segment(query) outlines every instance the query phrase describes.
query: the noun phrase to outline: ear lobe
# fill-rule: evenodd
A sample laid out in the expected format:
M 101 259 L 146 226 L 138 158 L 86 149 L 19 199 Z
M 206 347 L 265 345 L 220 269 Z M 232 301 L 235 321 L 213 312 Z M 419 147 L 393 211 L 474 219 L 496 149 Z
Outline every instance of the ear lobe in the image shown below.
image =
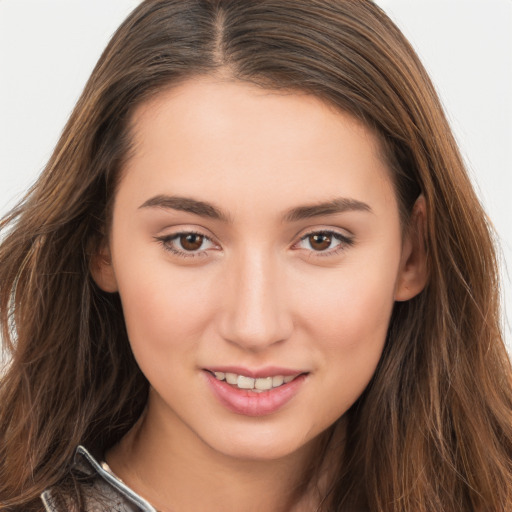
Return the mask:
M 405 233 L 400 268 L 395 289 L 395 301 L 405 301 L 409 300 L 421 292 L 424 288 L 428 280 L 427 253 L 425 244 L 426 236 L 426 225 L 427 221 L 426 202 L 424 196 L 420 195 L 416 201 L 412 211 L 409 224 Z
M 118 291 L 117 281 L 112 263 L 111 253 L 108 244 L 105 242 L 95 251 L 90 260 L 89 268 L 93 279 L 100 289 L 109 293 L 113 293 Z

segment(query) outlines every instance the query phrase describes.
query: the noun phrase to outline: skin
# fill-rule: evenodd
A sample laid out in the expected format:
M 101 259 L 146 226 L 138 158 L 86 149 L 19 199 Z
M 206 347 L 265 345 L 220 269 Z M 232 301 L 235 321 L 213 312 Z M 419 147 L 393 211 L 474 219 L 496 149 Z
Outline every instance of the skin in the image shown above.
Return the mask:
M 426 277 L 424 249 L 417 233 L 424 229 L 425 205 L 420 197 L 411 218 L 415 228 L 403 234 L 394 188 L 376 136 L 356 119 L 329 107 L 311 95 L 267 91 L 248 84 L 212 78 L 194 79 L 163 93 L 137 109 L 133 118 L 134 153 L 124 169 L 115 199 L 110 236 L 91 265 L 94 277 L 103 290 L 120 293 L 132 350 L 151 387 L 147 410 L 134 429 L 107 454 L 107 461 L 122 479 L 161 510 L 213 511 L 310 510 L 317 497 L 294 492 L 324 432 L 357 400 L 371 379 L 381 355 L 394 302 L 411 298 L 423 289 Z M 216 365 L 234 365 L 254 369 L 275 365 L 308 373 L 298 392 L 285 406 L 271 414 L 254 417 L 229 411 L 212 393 L 203 370 Z M 220 219 L 150 203 L 153 197 L 178 196 L 209 203 L 222 213 Z M 338 198 L 350 199 L 349 209 L 302 218 L 285 218 L 289 210 L 331 202 Z M 188 253 L 172 235 L 190 232 L 199 233 L 200 250 L 179 256 L 168 249 Z M 334 231 L 339 237 L 313 239 L 308 235 Z

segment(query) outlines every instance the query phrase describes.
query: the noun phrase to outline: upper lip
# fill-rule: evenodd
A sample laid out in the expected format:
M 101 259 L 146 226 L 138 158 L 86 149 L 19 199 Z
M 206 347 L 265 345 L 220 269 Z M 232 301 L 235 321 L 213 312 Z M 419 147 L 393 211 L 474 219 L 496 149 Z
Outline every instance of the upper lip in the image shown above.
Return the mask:
M 213 366 L 204 368 L 204 370 L 214 373 L 216 372 L 229 373 L 255 378 L 259 378 L 279 376 L 296 376 L 306 372 L 302 370 L 273 366 L 269 366 L 256 369 L 251 369 L 243 367 L 230 365 L 228 366 Z

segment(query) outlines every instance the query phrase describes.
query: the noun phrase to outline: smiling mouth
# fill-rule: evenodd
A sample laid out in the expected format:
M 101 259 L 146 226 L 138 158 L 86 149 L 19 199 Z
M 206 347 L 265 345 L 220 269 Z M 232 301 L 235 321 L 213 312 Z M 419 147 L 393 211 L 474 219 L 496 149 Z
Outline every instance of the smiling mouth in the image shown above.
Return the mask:
M 235 388 L 252 391 L 256 393 L 260 393 L 280 387 L 291 382 L 301 375 L 305 375 L 302 373 L 295 375 L 286 375 L 288 376 L 278 375 L 260 378 L 254 378 L 234 373 L 216 372 L 206 370 L 211 374 L 219 381 L 223 381 Z

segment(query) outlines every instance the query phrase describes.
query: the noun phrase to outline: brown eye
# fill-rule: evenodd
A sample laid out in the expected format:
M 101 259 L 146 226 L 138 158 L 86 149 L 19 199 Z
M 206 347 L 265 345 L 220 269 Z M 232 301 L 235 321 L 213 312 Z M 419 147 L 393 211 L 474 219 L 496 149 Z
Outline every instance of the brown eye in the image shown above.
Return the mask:
M 205 237 L 201 235 L 193 233 L 187 233 L 189 234 L 184 234 L 179 237 L 179 241 L 182 248 L 187 251 L 195 251 L 201 248 L 203 244 Z
M 174 234 L 155 237 L 155 240 L 159 242 L 165 251 L 171 253 L 175 256 L 184 258 L 195 257 L 206 257 L 211 250 L 220 250 L 222 249 L 207 236 L 200 233 L 190 232 L 181 232 Z
M 309 235 L 308 240 L 310 245 L 313 250 L 318 251 L 322 251 L 327 249 L 331 246 L 332 240 L 332 236 L 329 234 L 319 233 Z
M 303 236 L 295 248 L 303 249 L 309 251 L 313 254 L 316 253 L 320 256 L 335 256 L 345 249 L 352 246 L 354 242 L 353 238 L 347 236 L 336 231 L 317 231 L 315 232 L 311 232 Z

